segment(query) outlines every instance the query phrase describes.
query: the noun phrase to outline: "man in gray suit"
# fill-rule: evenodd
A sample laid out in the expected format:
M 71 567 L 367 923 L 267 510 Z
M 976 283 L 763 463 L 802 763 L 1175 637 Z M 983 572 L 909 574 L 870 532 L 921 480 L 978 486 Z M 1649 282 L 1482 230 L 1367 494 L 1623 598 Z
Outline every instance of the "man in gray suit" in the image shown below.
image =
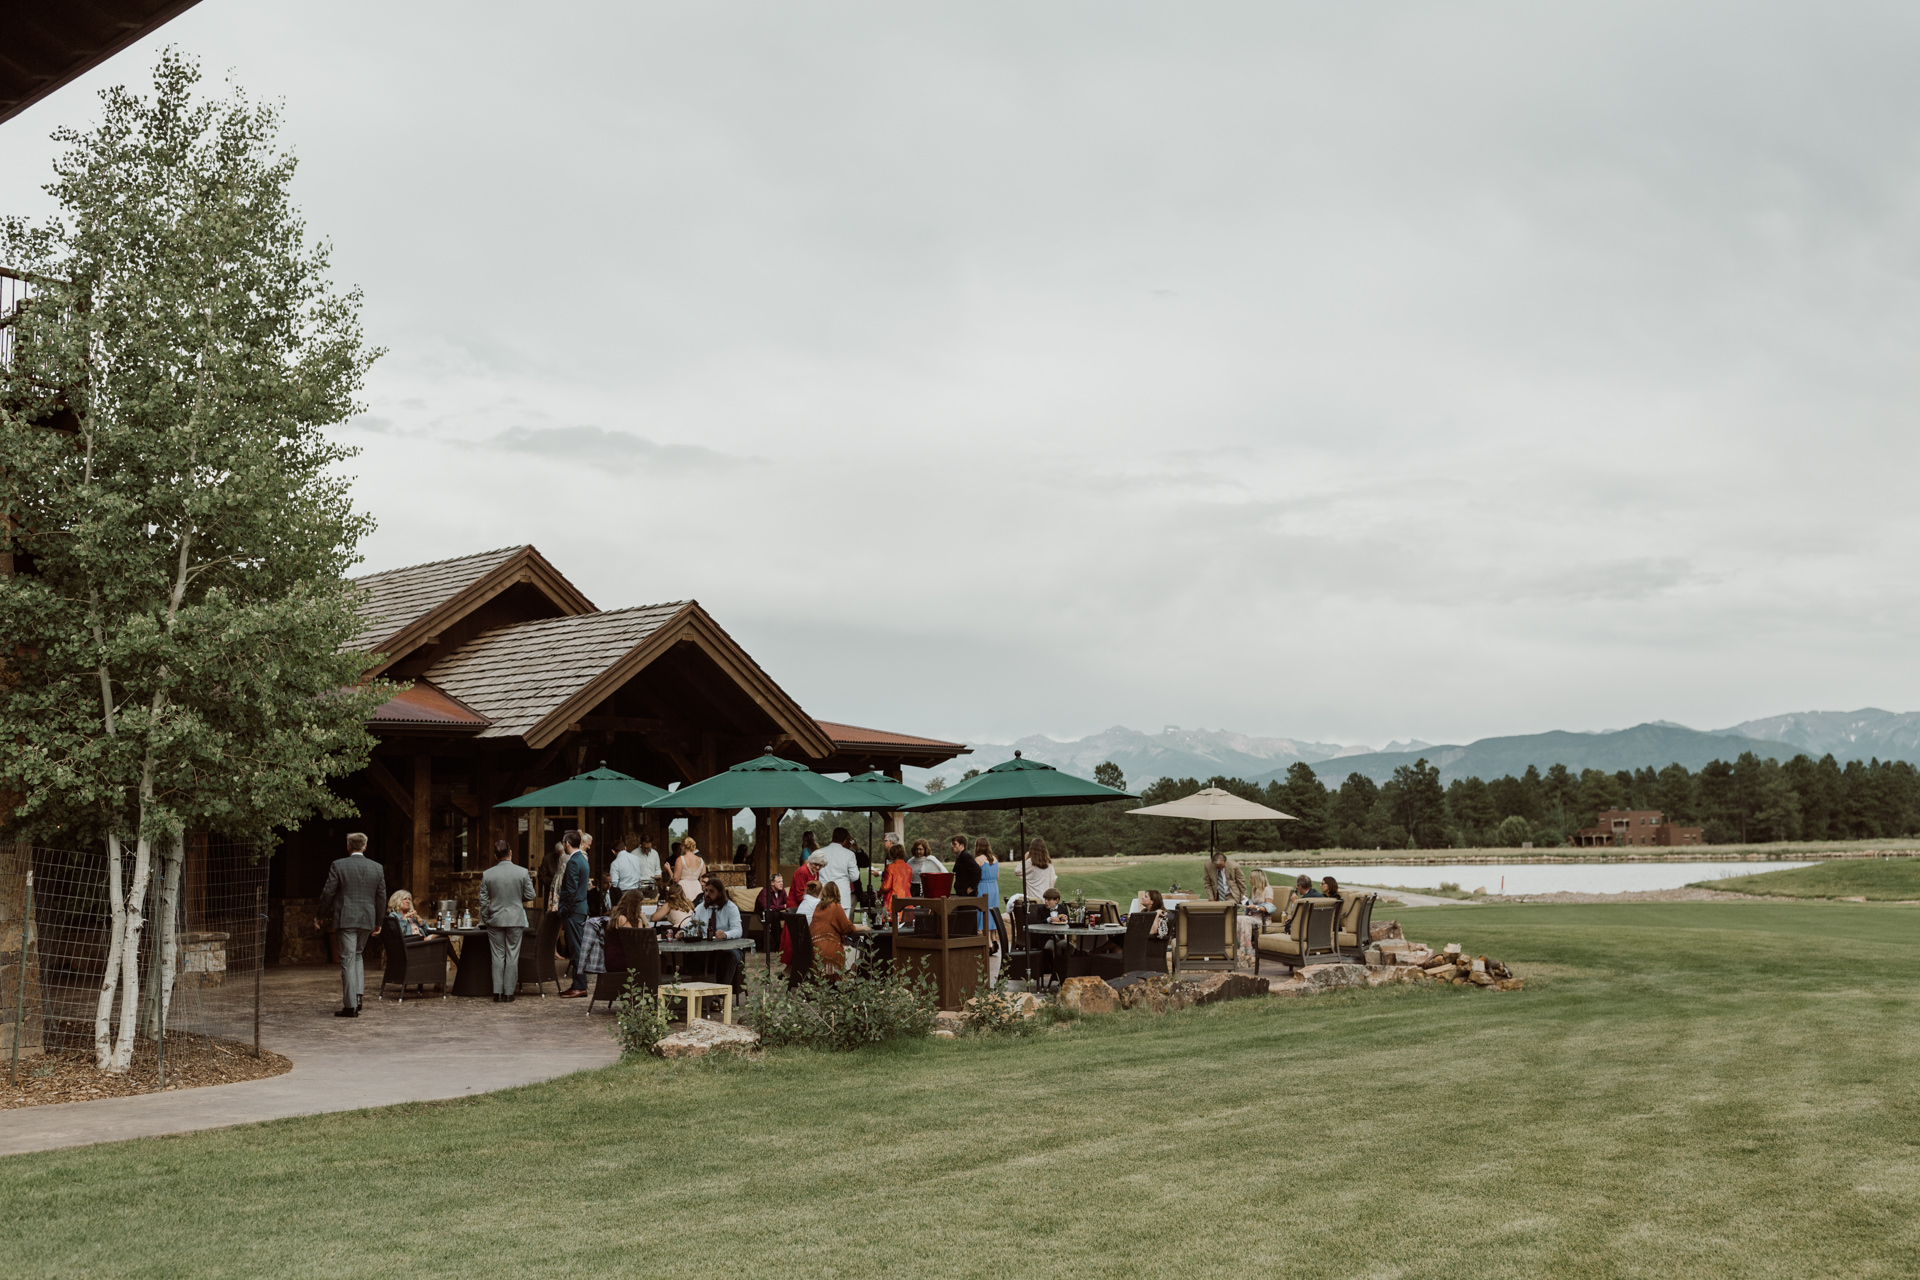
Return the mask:
M 388 898 L 383 867 L 364 856 L 368 841 L 366 835 L 354 832 L 346 837 L 348 855 L 333 862 L 318 901 L 323 917 L 331 916 L 331 926 L 337 935 L 342 974 L 343 1008 L 334 1014 L 338 1017 L 358 1017 L 364 985 L 364 948 L 369 937 L 378 937 Z M 316 927 L 328 928 L 326 919 L 315 918 Z
M 528 923 L 525 907 L 536 898 L 533 883 L 527 870 L 511 861 L 511 850 L 506 840 L 496 840 L 494 847 L 495 865 L 483 874 L 479 891 L 481 922 L 487 928 L 492 962 L 494 1002 L 512 1002 L 518 986 L 518 965 L 522 934 Z

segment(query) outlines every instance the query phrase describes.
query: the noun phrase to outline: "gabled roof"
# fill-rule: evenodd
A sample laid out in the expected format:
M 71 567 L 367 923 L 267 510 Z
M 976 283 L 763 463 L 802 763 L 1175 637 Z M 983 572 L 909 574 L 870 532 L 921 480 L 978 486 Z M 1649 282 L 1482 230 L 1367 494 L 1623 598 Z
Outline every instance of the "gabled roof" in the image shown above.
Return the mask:
M 427 678 L 485 714 L 491 722 L 479 737 L 531 736 L 540 723 L 619 663 L 688 608 L 687 602 L 674 602 L 536 621 L 484 633 L 432 665 Z
M 373 675 L 514 584 L 529 581 L 543 591 L 563 613 L 590 613 L 595 606 L 529 544 L 391 570 L 351 580 L 362 592 L 362 628 L 348 647 L 386 656 Z
M 433 664 L 424 676 L 486 717 L 490 723 L 476 735 L 482 738 L 519 737 L 536 749 L 551 743 L 677 643 L 691 641 L 785 733 L 816 759 L 832 753 L 832 740 L 696 602 L 687 601 L 532 621 L 485 632 Z
M 195 0 L 65 0 L 57 4 L 17 4 L 7 6 L 5 51 L 0 56 L 0 121 L 6 120 L 101 63 L 194 5 Z

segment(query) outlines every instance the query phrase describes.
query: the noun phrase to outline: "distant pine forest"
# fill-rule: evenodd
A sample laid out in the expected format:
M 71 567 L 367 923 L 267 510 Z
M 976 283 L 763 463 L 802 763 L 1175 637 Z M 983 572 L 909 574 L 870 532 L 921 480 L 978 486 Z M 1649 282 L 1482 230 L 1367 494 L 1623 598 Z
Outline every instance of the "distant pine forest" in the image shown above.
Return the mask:
M 1694 773 L 1680 764 L 1611 773 L 1592 768 L 1576 774 L 1562 764 L 1495 779 L 1463 778 L 1443 787 L 1438 770 L 1424 759 L 1399 767 L 1384 785 L 1354 772 L 1331 790 L 1305 762 L 1292 765 L 1284 779 L 1261 786 L 1235 778 L 1163 778 L 1144 789 L 1141 801 L 1027 810 L 1026 835 L 1043 837 L 1055 856 L 1145 856 L 1206 848 L 1207 826 L 1199 822 L 1127 815 L 1127 809 L 1174 800 L 1210 784 L 1292 815 L 1299 821 L 1220 823 L 1216 840 L 1223 851 L 1407 849 L 1561 847 L 1606 808 L 1661 809 L 1669 822 L 1701 827 L 1708 844 L 1889 838 L 1920 832 L 1920 769 L 1904 761 L 1838 764 L 1832 755 L 1776 761 L 1745 752 L 1731 762 L 1715 760 Z M 907 839 L 927 839 L 944 860 L 949 835 L 988 836 L 1004 857 L 1017 844 L 1018 822 L 1013 811 L 908 814 Z M 791 814 L 782 825 L 782 855 L 792 860 L 809 827 L 824 839 L 835 825 L 845 825 L 863 845 L 869 840 L 866 814 L 822 815 L 809 819 Z M 1124 787 L 1120 769 L 1109 762 L 1095 769 L 1095 780 Z

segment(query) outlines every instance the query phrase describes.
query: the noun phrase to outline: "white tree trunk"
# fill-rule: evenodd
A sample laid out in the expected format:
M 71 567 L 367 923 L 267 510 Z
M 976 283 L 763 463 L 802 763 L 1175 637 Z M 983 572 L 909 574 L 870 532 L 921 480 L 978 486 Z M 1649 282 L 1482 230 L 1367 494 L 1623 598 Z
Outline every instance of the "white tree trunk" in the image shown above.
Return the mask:
M 122 875 L 123 859 L 121 843 L 118 835 L 109 835 L 107 872 L 110 908 L 109 937 L 109 951 L 96 1013 L 94 1042 L 97 1069 L 109 1071 L 112 1058 L 112 1047 L 110 1037 L 110 1020 L 121 969 L 121 953 L 125 936 L 126 917 Z
M 157 1039 L 163 1032 L 170 1012 L 170 1002 L 179 962 L 178 908 L 184 849 L 183 834 L 177 830 L 164 837 L 160 849 L 161 874 L 159 880 L 160 889 L 154 924 L 159 932 L 159 953 L 156 997 L 148 1002 L 144 1031 L 148 1037 Z
M 130 1068 L 138 1026 L 139 1004 L 140 944 L 144 933 L 145 905 L 151 870 L 151 841 L 143 835 L 137 842 L 132 880 L 128 888 L 125 909 L 125 935 L 121 950 L 120 1012 L 117 1032 L 107 1070 L 122 1074 Z

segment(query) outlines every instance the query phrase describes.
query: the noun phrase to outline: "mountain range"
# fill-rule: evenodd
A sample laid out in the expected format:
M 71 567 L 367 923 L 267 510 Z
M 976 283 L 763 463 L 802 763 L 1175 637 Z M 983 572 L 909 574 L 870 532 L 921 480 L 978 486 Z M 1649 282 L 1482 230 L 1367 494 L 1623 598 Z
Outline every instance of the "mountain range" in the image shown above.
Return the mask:
M 1136 790 L 1160 777 L 1238 777 L 1257 782 L 1283 777 L 1291 764 L 1304 760 L 1331 787 L 1355 771 L 1383 783 L 1397 767 L 1424 758 L 1440 769 L 1443 781 L 1469 776 L 1490 778 L 1563 764 L 1575 771 L 1595 767 L 1609 772 L 1679 763 L 1694 771 L 1714 759 L 1731 759 L 1744 752 L 1784 759 L 1803 752 L 1816 758 L 1829 752 L 1842 762 L 1875 758 L 1920 762 L 1920 712 L 1898 713 L 1868 708 L 1849 712 L 1800 712 L 1747 721 L 1719 730 L 1703 731 L 1663 721 L 1603 732 L 1553 732 L 1482 739 L 1468 744 L 1431 744 L 1412 739 L 1376 748 L 1170 726 L 1152 734 L 1120 726 L 1070 742 L 1035 734 L 1011 743 L 975 743 L 973 753 L 931 771 L 913 770 L 909 782 L 919 786 L 935 775 L 952 783 L 968 768 L 983 768 L 1010 757 L 1013 751 L 1084 777 L 1109 759 L 1121 768 L 1130 788 Z

